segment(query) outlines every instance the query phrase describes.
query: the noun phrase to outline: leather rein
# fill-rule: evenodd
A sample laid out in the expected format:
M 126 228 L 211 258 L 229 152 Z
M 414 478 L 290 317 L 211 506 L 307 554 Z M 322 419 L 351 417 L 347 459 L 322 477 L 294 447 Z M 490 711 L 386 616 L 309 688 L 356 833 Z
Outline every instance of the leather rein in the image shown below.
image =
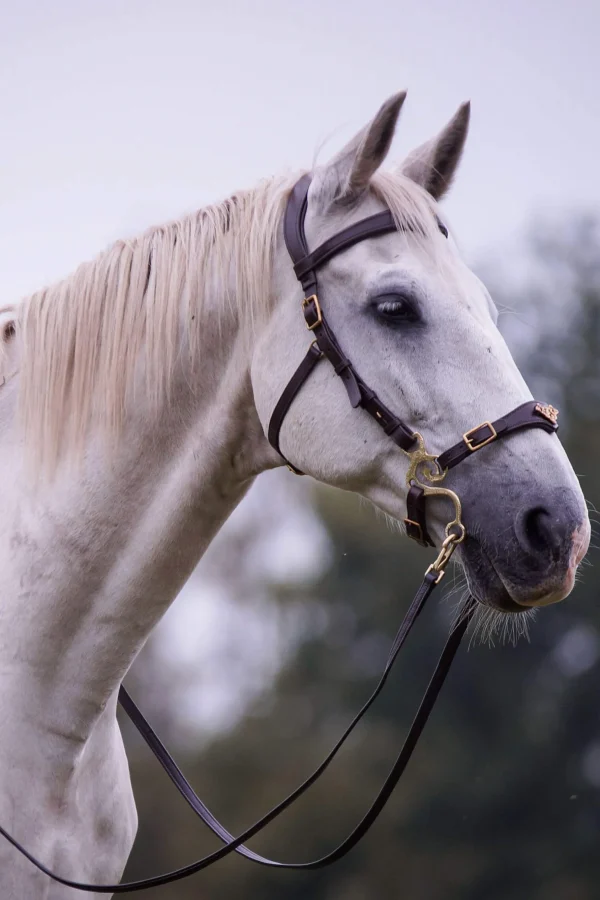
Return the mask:
M 164 745 L 122 685 L 119 691 L 119 702 L 188 805 L 223 843 L 221 848 L 188 865 L 160 875 L 128 883 L 93 885 L 64 878 L 54 873 L 0 826 L 0 834 L 43 873 L 62 885 L 89 892 L 122 894 L 168 884 L 203 870 L 234 851 L 257 864 L 276 868 L 314 870 L 330 865 L 345 856 L 367 832 L 385 806 L 408 763 L 431 712 L 477 604 L 472 597 L 449 636 L 394 765 L 366 814 L 339 846 L 321 858 L 307 862 L 281 862 L 264 857 L 247 848 L 244 843 L 265 828 L 319 779 L 382 691 L 399 652 L 427 600 L 443 576 L 454 550 L 466 537 L 460 501 L 455 492 L 440 485 L 452 468 L 481 448 L 516 431 L 537 426 L 552 434 L 557 430 L 557 409 L 530 400 L 494 422 L 486 421 L 465 433 L 460 441 L 440 455 L 428 454 L 422 436 L 399 419 L 365 383 L 344 353 L 326 319 L 318 294 L 317 272 L 329 259 L 360 241 L 396 231 L 398 227 L 390 211 L 381 212 L 348 226 L 309 253 L 304 228 L 311 177 L 307 174 L 297 182 L 290 195 L 284 217 L 284 239 L 305 296 L 300 307 L 313 340 L 274 408 L 268 428 L 268 439 L 294 473 L 303 474 L 282 455 L 279 444 L 281 426 L 295 398 L 320 360 L 327 358 L 345 386 L 352 407 L 364 409 L 408 457 L 406 533 L 423 546 L 434 546 L 426 525 L 426 496 L 445 496 L 453 502 L 455 517 L 449 522 L 436 560 L 429 566 L 395 636 L 382 674 L 373 692 L 320 765 L 293 792 L 235 838 L 199 798 Z M 438 220 L 439 231 L 447 238 L 447 228 Z

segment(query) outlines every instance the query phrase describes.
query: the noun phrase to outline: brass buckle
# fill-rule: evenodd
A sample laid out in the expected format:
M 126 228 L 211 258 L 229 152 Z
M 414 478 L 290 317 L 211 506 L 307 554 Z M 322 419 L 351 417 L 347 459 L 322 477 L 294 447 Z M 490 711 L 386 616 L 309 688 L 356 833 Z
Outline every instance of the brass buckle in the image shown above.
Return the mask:
M 420 523 L 415 521 L 408 518 L 404 518 L 403 522 L 404 522 L 405 526 L 414 526 L 418 531 L 418 538 L 413 538 L 422 543 L 424 543 L 423 529 Z M 407 530 L 408 533 L 408 527 Z
M 498 433 L 490 421 L 485 421 L 463 434 L 463 440 L 470 452 L 474 452 L 495 440 Z M 490 436 L 477 443 L 475 438 L 473 437 L 474 433 L 486 426 L 491 432 Z
M 317 320 L 312 324 L 306 323 L 309 331 L 312 331 L 322 323 L 322 313 L 318 299 L 317 295 L 314 294 L 304 299 L 302 303 L 302 309 L 304 310 L 310 303 L 314 303 L 317 313 Z

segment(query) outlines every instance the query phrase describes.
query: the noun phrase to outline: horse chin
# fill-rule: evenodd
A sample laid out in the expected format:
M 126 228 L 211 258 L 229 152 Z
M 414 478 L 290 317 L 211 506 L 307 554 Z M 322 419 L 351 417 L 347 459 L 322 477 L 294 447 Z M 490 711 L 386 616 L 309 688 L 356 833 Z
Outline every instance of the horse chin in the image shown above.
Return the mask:
M 527 607 L 515 601 L 511 596 L 499 577 L 494 573 L 493 577 L 485 584 L 478 583 L 474 584 L 468 573 L 467 576 L 471 594 L 480 605 L 505 613 L 511 614 L 522 613 Z
M 480 543 L 468 536 L 461 550 L 461 562 L 465 572 L 470 593 L 480 605 L 505 613 L 522 613 L 527 610 L 549 605 L 560 602 L 570 594 L 574 585 L 576 566 L 570 566 L 564 578 L 560 582 L 555 578 L 544 580 L 537 585 L 516 588 L 508 579 L 499 572 Z

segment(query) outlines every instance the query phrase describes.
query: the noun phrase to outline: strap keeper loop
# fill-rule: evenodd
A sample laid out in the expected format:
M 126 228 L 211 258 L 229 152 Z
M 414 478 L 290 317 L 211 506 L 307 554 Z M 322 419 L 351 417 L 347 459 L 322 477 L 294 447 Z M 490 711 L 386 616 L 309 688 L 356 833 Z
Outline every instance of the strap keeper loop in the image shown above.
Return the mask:
M 316 292 L 302 301 L 302 308 L 307 327 L 309 331 L 313 331 L 317 327 L 322 324 L 323 320 L 322 313 Z
M 338 376 L 341 376 L 343 372 L 350 368 L 351 365 L 349 360 L 347 358 L 343 358 L 341 361 L 334 366 L 335 371 Z

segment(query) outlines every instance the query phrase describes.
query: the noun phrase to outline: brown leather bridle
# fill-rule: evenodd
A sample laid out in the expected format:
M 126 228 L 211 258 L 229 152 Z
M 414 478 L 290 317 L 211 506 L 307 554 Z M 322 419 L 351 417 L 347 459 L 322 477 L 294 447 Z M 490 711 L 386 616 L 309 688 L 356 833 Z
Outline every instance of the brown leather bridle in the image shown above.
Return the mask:
M 552 407 L 530 400 L 494 422 L 486 421 L 465 433 L 459 442 L 438 456 L 426 454 L 422 437 L 393 413 L 363 380 L 341 348 L 327 320 L 318 295 L 317 271 L 334 256 L 361 241 L 396 231 L 398 227 L 390 211 L 385 211 L 361 220 L 342 230 L 309 253 L 304 226 L 307 209 L 311 175 L 304 175 L 294 186 L 287 205 L 284 220 L 284 241 L 294 265 L 294 271 L 304 292 L 301 308 L 307 327 L 313 338 L 305 356 L 281 394 L 272 414 L 268 428 L 268 438 L 272 446 L 282 455 L 290 469 L 297 474 L 303 474 L 283 456 L 280 447 L 280 433 L 283 422 L 295 398 L 320 360 L 326 357 L 344 384 L 352 407 L 364 409 L 409 458 L 413 454 L 417 464 L 409 470 L 407 502 L 407 515 L 404 521 L 408 536 L 425 546 L 435 546 L 426 528 L 425 503 L 427 488 L 418 482 L 420 477 L 435 485 L 441 483 L 449 470 L 481 448 L 518 430 L 537 426 L 551 433 L 557 430 L 557 411 Z M 448 239 L 448 230 L 438 218 L 438 229 Z
M 321 358 L 327 358 L 345 385 L 352 407 L 364 409 L 409 458 L 406 529 L 409 536 L 425 546 L 434 545 L 426 526 L 426 496 L 444 494 L 454 502 L 456 516 L 448 525 L 437 559 L 431 564 L 397 632 L 381 677 L 373 693 L 318 768 L 300 786 L 252 826 L 234 838 L 200 800 L 170 754 L 124 688 L 120 688 L 118 700 L 187 803 L 204 823 L 225 843 L 222 848 L 187 866 L 150 878 L 124 884 L 92 885 L 63 878 L 46 867 L 0 825 L 0 833 L 39 870 L 59 883 L 75 889 L 99 893 L 129 893 L 183 879 L 211 865 L 234 851 L 263 866 L 314 871 L 341 859 L 364 836 L 383 809 L 405 769 L 430 714 L 473 613 L 475 601 L 471 598 L 457 624 L 453 627 L 400 752 L 381 789 L 365 816 L 337 848 L 318 860 L 302 863 L 285 863 L 262 857 L 243 844 L 269 824 L 319 779 L 382 690 L 398 654 L 430 594 L 440 581 L 455 548 L 465 537 L 459 498 L 451 489 L 438 487 L 451 469 L 478 450 L 518 430 L 537 426 L 552 434 L 558 429 L 556 409 L 530 400 L 494 422 L 486 421 L 465 433 L 459 442 L 438 456 L 426 452 L 423 438 L 394 414 L 362 380 L 342 350 L 325 317 L 318 293 L 317 270 L 334 256 L 358 242 L 396 231 L 397 226 L 389 210 L 366 218 L 334 235 L 310 253 L 303 230 L 311 179 L 308 174 L 297 182 L 289 198 L 284 218 L 284 238 L 305 296 L 300 307 L 313 338 L 307 353 L 289 381 L 275 407 L 268 428 L 268 439 L 294 473 L 303 474 L 282 455 L 278 441 L 283 420 L 300 390 Z M 439 231 L 447 238 L 447 228 L 438 220 Z

